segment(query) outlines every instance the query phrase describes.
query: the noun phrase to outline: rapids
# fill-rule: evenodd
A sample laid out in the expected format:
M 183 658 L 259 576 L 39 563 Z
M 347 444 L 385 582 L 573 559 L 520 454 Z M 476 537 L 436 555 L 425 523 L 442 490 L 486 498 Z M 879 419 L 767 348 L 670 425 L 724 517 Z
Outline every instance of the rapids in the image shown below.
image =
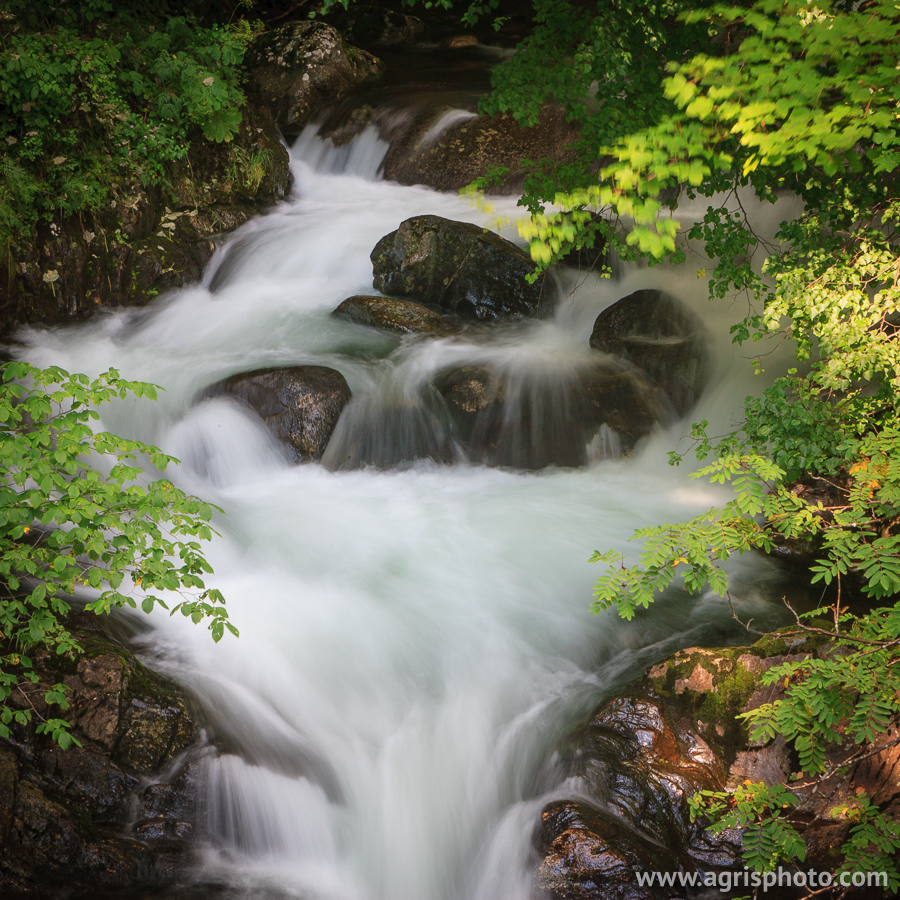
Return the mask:
M 342 900 L 526 900 L 534 857 L 531 838 L 543 804 L 563 788 L 554 772 L 554 752 L 561 738 L 608 693 L 653 660 L 683 645 L 729 639 L 732 613 L 725 600 L 672 593 L 632 623 L 589 611 L 592 581 L 600 574 L 586 559 L 598 547 L 637 551 L 627 540 L 636 527 L 690 517 L 728 496 L 666 464 L 666 450 L 685 445 L 686 421 L 654 434 L 628 460 L 616 457 L 614 435 L 597 435 L 589 467 L 523 472 L 420 460 L 389 469 L 334 471 L 320 464 L 290 466 L 259 420 L 224 398 L 195 403 L 197 392 L 223 376 L 267 365 L 320 364 L 341 370 L 354 393 L 345 427 L 365 427 L 378 448 L 422 441 L 407 419 L 378 428 L 380 411 L 404 401 L 415 419 L 421 385 L 448 363 L 490 361 L 523 381 L 551 387 L 589 359 L 588 337 L 600 310 L 639 287 L 673 291 L 702 315 L 715 339 L 715 374 L 692 419 L 709 418 L 713 434 L 730 426 L 748 389 L 749 365 L 727 336 L 735 310 L 710 306 L 698 268 L 624 266 L 616 281 L 564 273 L 555 317 L 485 334 L 428 339 L 382 335 L 329 315 L 345 297 L 372 292 L 371 247 L 405 218 L 426 212 L 482 224 L 486 215 L 456 196 L 379 181 L 377 172 L 387 146 L 373 128 L 338 149 L 308 129 L 292 149 L 293 198 L 239 230 L 218 250 L 203 283 L 161 298 L 145 310 L 122 310 L 79 327 L 20 333 L 28 361 L 96 375 L 113 365 L 126 377 L 164 386 L 159 402 L 124 401 L 103 412 L 102 427 L 156 444 L 183 461 L 168 477 L 223 508 L 208 556 L 242 637 L 214 645 L 205 629 L 155 614 L 143 655 L 198 697 L 223 752 L 204 761 L 209 831 L 197 880 L 234 885 L 240 893 L 272 888 L 289 896 Z M 778 571 L 763 559 L 732 564 L 733 593 L 744 614 L 771 620 L 778 605 Z M 496 212 L 515 218 L 514 200 L 500 200 Z

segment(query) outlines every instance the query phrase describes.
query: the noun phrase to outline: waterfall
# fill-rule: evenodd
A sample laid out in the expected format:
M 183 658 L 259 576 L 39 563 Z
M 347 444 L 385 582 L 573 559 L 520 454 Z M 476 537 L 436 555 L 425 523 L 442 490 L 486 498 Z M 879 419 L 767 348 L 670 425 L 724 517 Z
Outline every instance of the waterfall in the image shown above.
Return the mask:
M 338 149 L 310 130 L 291 150 L 296 187 L 290 200 L 238 230 L 217 253 L 203 282 L 161 298 L 145 310 L 122 310 L 74 328 L 26 331 L 19 335 L 28 361 L 96 375 L 107 368 L 164 386 L 159 402 L 128 400 L 103 410 L 103 428 L 154 443 L 184 462 L 168 476 L 222 508 L 208 555 L 241 637 L 213 644 L 206 631 L 179 617 L 152 616 L 151 658 L 197 698 L 222 751 L 204 758 L 209 851 L 197 876 L 244 888 L 275 887 L 288 896 L 358 900 L 527 900 L 533 831 L 542 805 L 557 789 L 552 758 L 558 742 L 608 692 L 665 651 L 726 635 L 732 609 L 720 598 L 671 592 L 633 623 L 589 611 L 592 581 L 601 573 L 586 560 L 599 547 L 638 553 L 628 538 L 637 527 L 689 518 L 729 496 L 666 465 L 667 449 L 686 446 L 687 421 L 673 421 L 621 458 L 616 434 L 602 428 L 583 449 L 588 465 L 532 471 L 472 464 L 452 444 L 426 386 L 447 365 L 490 364 L 558 431 L 572 414 L 555 393 L 594 358 L 587 345 L 593 322 L 602 309 L 640 287 L 672 291 L 701 315 L 714 338 L 715 374 L 691 419 L 707 418 L 714 434 L 730 428 L 748 391 L 747 363 L 727 335 L 735 310 L 708 304 L 706 280 L 695 269 L 626 265 L 615 282 L 588 275 L 560 275 L 558 308 L 552 319 L 433 339 L 382 334 L 330 315 L 346 296 L 372 292 L 371 247 L 409 216 L 428 213 L 484 224 L 486 215 L 456 196 L 377 180 L 386 145 L 372 127 Z M 197 401 L 204 387 L 231 374 L 263 366 L 326 365 L 342 372 L 354 394 L 325 463 L 292 466 L 261 421 L 225 398 Z M 743 611 L 761 621 L 771 612 L 778 572 L 758 557 L 732 563 L 733 595 Z M 342 467 L 349 433 L 365 450 L 352 468 Z M 506 440 L 526 446 L 529 438 L 512 418 Z M 496 212 L 516 218 L 515 200 L 499 200 Z

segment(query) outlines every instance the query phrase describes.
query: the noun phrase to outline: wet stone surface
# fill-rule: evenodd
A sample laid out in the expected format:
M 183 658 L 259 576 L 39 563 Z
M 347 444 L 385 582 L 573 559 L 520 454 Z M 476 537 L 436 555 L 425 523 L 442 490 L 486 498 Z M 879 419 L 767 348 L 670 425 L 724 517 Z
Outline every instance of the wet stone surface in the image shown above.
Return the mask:
M 419 303 L 412 301 L 378 296 L 358 295 L 346 299 L 334 310 L 334 314 L 351 320 L 356 323 L 402 334 L 422 334 L 440 336 L 452 333 L 456 330 L 447 320 L 438 313 Z
M 591 348 L 624 358 L 645 372 L 665 393 L 679 417 L 685 415 L 698 400 L 708 380 L 710 368 L 709 340 L 705 327 L 698 317 L 673 296 L 659 290 L 640 290 L 620 300 L 602 312 L 596 319 L 590 341 Z
M 166 679 L 143 666 L 129 651 L 107 637 L 95 615 L 74 616 L 69 628 L 86 651 L 77 664 L 63 658 L 38 655 L 35 662 L 41 682 L 31 700 L 40 716 L 52 711 L 43 705 L 42 687 L 62 681 L 70 688 L 71 707 L 67 714 L 73 725 L 73 735 L 83 744 L 64 751 L 31 726 L 14 726 L 12 738 L 0 741 L 0 896 L 67 897 L 81 889 L 96 892 L 129 890 L 173 877 L 191 858 L 187 839 L 196 831 L 199 814 L 195 759 L 207 740 L 181 692 Z M 145 818 L 153 817 L 153 828 L 137 820 L 141 807 Z
M 637 883 L 638 871 L 705 871 L 731 867 L 739 853 L 734 834 L 713 838 L 699 823 L 691 823 L 687 801 L 697 790 L 721 788 L 725 773 L 707 744 L 692 730 L 675 721 L 664 705 L 650 698 L 626 696 L 611 700 L 597 711 L 582 731 L 573 738 L 563 763 L 564 774 L 576 779 L 584 793 L 549 803 L 542 812 L 538 846 L 542 858 L 535 875 L 536 886 L 544 895 L 563 900 L 649 900 L 656 895 Z
M 201 395 L 202 399 L 224 395 L 233 397 L 255 411 L 265 422 L 274 435 L 287 446 L 296 462 L 307 462 L 322 459 L 341 413 L 351 397 L 350 389 L 341 372 L 322 366 L 296 366 L 294 367 L 261 369 L 238 374 L 210 386 Z
M 383 237 L 371 252 L 375 288 L 383 293 L 407 298 L 451 311 L 466 320 L 492 321 L 513 316 L 535 316 L 549 310 L 550 297 L 544 295 L 545 277 L 531 284 L 524 279 L 535 271 L 535 265 L 525 251 L 494 233 L 474 225 L 429 215 L 410 218 L 403 222 L 398 230 Z

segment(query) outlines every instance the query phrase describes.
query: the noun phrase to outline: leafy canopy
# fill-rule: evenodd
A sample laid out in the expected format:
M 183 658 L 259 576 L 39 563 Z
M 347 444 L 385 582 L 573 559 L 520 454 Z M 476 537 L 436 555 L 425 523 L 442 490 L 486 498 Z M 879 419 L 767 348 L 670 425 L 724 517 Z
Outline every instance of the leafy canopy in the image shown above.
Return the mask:
M 705 421 L 692 428 L 697 454 L 715 460 L 694 475 L 733 486 L 736 499 L 687 523 L 657 526 L 636 533 L 644 542 L 637 566 L 614 550 L 593 555 L 608 567 L 595 586 L 595 609 L 615 606 L 627 619 L 680 576 L 688 590 L 728 593 L 723 563 L 732 553 L 765 550 L 789 540 L 805 541 L 816 557 L 811 581 L 838 585 L 833 627 L 825 630 L 840 648 L 831 657 L 782 666 L 766 674 L 763 684 L 785 683 L 785 698 L 747 714 L 752 736 L 766 741 L 779 733 L 794 744 L 803 778 L 815 784 L 878 751 L 871 747 L 900 715 L 900 694 L 894 676 L 900 656 L 900 619 L 894 606 L 856 617 L 840 606 L 840 581 L 853 576 L 870 598 L 887 601 L 900 595 L 900 344 L 900 249 L 897 234 L 898 113 L 900 98 L 895 52 L 900 15 L 894 4 L 878 1 L 852 5 L 762 1 L 746 6 L 717 6 L 685 14 L 686 22 L 709 21 L 734 36 L 736 46 L 724 55 L 699 54 L 671 66 L 663 90 L 677 108 L 654 126 L 636 131 L 609 145 L 599 184 L 556 196 L 564 212 L 532 226 L 534 257 L 547 262 L 564 249 L 586 208 L 633 220 L 634 226 L 624 239 L 639 254 L 680 263 L 686 259 L 674 219 L 665 213 L 682 196 L 711 198 L 707 214 L 685 235 L 718 261 L 709 285 L 712 299 L 745 293 L 752 312 L 731 329 L 736 342 L 791 338 L 804 371 L 791 370 L 760 398 L 747 398 L 743 426 L 719 439 L 707 437 Z M 695 812 L 714 816 L 721 827 L 744 826 L 744 856 L 756 869 L 771 869 L 782 859 L 804 858 L 796 822 L 782 813 L 794 795 L 749 784 L 732 793 L 706 792 L 695 799 Z M 831 812 L 854 823 L 843 849 L 844 870 L 886 871 L 895 891 L 900 881 L 893 859 L 900 847 L 900 829 L 863 795 L 845 809 Z M 754 234 L 735 196 L 745 189 L 772 200 L 776 191 L 791 190 L 805 202 L 802 214 L 782 224 L 773 245 Z M 825 748 L 849 739 L 859 745 L 841 761 L 826 763 Z M 832 500 L 812 502 L 794 487 L 798 481 L 827 488 Z M 748 262 L 756 249 L 766 255 L 760 272 Z
M 201 541 L 211 539 L 211 506 L 162 480 L 148 482 L 141 464 L 145 460 L 160 470 L 176 460 L 151 446 L 91 429 L 98 416 L 94 406 L 131 395 L 155 399 L 155 387 L 146 383 L 124 381 L 113 368 L 94 380 L 53 367 L 43 370 L 16 361 L 5 365 L 0 390 L 0 737 L 9 737 L 11 722 L 29 722 L 32 711 L 10 702 L 14 692 L 23 692 L 23 684 L 38 681 L 30 655 L 41 649 L 72 656 L 82 650 L 64 624 L 75 596 L 90 598 L 85 608 L 100 615 L 118 607 L 170 608 L 162 594 L 182 597 L 172 608 L 198 623 L 206 618 L 214 641 L 220 640 L 226 629 L 236 636 L 218 589 L 206 587 L 203 578 L 213 570 L 201 552 Z M 72 741 L 64 718 L 41 721 L 37 731 L 49 733 L 65 748 Z M 46 701 L 66 710 L 65 689 L 59 685 L 44 693 Z

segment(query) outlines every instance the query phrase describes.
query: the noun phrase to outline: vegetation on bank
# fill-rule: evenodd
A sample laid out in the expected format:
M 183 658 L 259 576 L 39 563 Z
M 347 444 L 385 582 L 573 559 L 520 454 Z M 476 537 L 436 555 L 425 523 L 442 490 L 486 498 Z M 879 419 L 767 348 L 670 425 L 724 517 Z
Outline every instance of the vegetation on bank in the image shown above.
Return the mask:
M 196 2 L 173 0 L 160 5 L 102 0 L 7 0 L 0 5 L 0 148 L 0 249 L 7 267 L 17 263 L 17 246 L 31 242 L 37 222 L 98 211 L 108 207 L 118 185 L 165 185 L 168 164 L 185 156 L 193 137 L 218 142 L 231 140 L 241 121 L 240 64 L 255 29 L 245 20 L 205 25 L 194 16 Z
M 154 447 L 93 429 L 91 423 L 100 417 L 94 407 L 129 395 L 154 399 L 156 388 L 146 383 L 125 381 L 113 369 L 93 380 L 52 367 L 41 371 L 25 363 L 6 363 L 0 385 L 0 593 L 0 737 L 10 737 L 10 725 L 30 723 L 35 705 L 29 694 L 41 689 L 43 701 L 60 711 L 59 717 L 41 718 L 36 731 L 49 734 L 65 749 L 74 739 L 62 714 L 68 708 L 67 691 L 61 684 L 47 690 L 31 687 L 39 681 L 32 656 L 42 651 L 72 656 L 83 652 L 65 625 L 77 596 L 86 609 L 100 614 L 125 606 L 149 612 L 157 605 L 169 608 L 158 592 L 180 595 L 180 601 L 171 607 L 198 623 L 207 618 L 213 639 L 219 641 L 227 630 L 236 635 L 217 589 L 205 587 L 203 577 L 212 571 L 199 542 L 211 539 L 212 507 L 163 480 L 150 481 L 144 471 L 151 466 L 161 471 L 174 460 Z

